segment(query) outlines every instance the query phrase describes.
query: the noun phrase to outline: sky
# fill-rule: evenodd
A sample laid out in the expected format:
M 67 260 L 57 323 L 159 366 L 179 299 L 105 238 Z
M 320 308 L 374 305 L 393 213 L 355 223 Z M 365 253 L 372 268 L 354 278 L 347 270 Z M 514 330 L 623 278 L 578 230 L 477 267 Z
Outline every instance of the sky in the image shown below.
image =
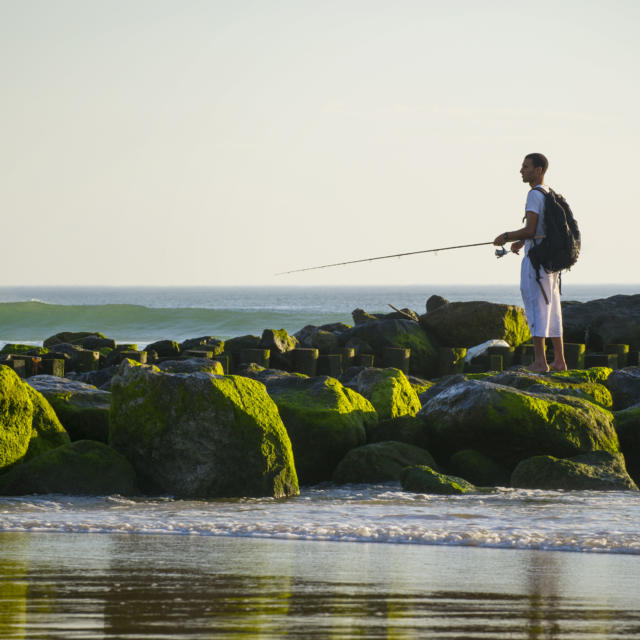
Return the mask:
M 411 251 L 492 241 L 499 233 L 520 228 L 527 190 L 518 173 L 525 154 L 542 151 L 550 160 L 546 183 L 567 197 L 582 231 L 582 254 L 564 283 L 640 283 L 637 260 L 640 219 L 636 195 L 640 115 L 640 4 L 634 0 L 559 0 L 524 3 L 495 0 L 0 0 L 0 247 L 3 256 L 0 285 L 317 285 L 506 284 L 519 281 L 519 256 L 496 259 L 491 245 L 277 276 L 281 271 Z

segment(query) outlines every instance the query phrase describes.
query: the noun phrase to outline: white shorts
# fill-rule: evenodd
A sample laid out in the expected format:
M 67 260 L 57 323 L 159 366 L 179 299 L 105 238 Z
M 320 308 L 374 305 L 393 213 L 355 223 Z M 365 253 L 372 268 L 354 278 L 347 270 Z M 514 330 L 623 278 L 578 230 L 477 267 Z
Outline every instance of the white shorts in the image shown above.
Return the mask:
M 559 287 L 560 273 L 548 273 L 540 267 L 540 285 L 536 279 L 536 272 L 527 255 L 522 260 L 521 269 L 521 291 L 527 320 L 532 336 L 541 337 L 561 337 L 563 334 L 562 317 Z M 540 288 L 541 283 L 548 300 L 548 305 Z

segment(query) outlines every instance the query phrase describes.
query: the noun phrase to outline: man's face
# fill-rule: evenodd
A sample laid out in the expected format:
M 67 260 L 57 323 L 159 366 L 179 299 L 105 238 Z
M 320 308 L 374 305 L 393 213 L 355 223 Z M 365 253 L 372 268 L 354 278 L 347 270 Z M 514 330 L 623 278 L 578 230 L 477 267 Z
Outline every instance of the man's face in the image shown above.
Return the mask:
M 540 179 L 539 173 L 541 169 L 540 167 L 536 168 L 530 158 L 525 158 L 522 164 L 520 172 L 522 177 L 523 182 L 528 183 L 535 181 Z

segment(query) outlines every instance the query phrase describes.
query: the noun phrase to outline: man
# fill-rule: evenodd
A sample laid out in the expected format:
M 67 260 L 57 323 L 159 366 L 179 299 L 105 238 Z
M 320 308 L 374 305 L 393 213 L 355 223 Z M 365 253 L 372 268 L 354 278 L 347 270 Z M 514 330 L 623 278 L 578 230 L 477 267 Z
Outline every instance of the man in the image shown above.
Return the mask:
M 494 240 L 494 245 L 502 246 L 509 241 L 513 241 L 509 250 L 517 254 L 521 248 L 526 248 L 521 267 L 521 291 L 528 323 L 532 336 L 534 348 L 534 362 L 526 369 L 535 373 L 544 373 L 550 370 L 559 371 L 567 369 L 564 354 L 562 318 L 559 287 L 559 273 L 548 273 L 541 267 L 540 272 L 540 283 L 536 279 L 536 272 L 528 257 L 529 250 L 535 242 L 535 237 L 544 235 L 544 217 L 545 197 L 536 187 L 548 190 L 544 184 L 544 177 L 549 164 L 547 158 L 539 153 L 531 153 L 525 157 L 520 171 L 523 181 L 531 186 L 526 202 L 525 226 L 517 230 L 503 233 Z M 545 341 L 548 336 L 552 339 L 554 358 L 549 366 L 546 356 Z

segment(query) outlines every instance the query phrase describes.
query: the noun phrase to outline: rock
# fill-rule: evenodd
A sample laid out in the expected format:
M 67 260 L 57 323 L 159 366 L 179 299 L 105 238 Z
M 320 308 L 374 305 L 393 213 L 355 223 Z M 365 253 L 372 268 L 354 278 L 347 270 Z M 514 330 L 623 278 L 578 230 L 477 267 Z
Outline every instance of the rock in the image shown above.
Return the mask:
M 88 332 L 61 332 L 44 340 L 43 345 L 45 347 L 49 347 L 65 343 L 72 344 L 77 344 L 81 343 L 83 339 L 90 337 L 101 338 L 106 339 L 106 336 L 98 332 Z
M 277 330 L 271 329 L 265 329 L 262 334 L 259 345 L 259 348 L 270 349 L 272 355 L 276 353 L 282 354 L 295 349 L 298 343 L 297 339 L 293 336 L 289 336 L 288 332 L 284 329 Z
M 205 350 L 210 351 L 215 355 L 219 355 L 224 352 L 225 342 L 212 336 L 203 336 L 203 337 L 187 339 L 180 344 L 180 352 L 182 353 L 188 350 L 202 348 Z
M 343 385 L 336 379 L 325 376 L 311 378 L 296 376 L 282 376 L 266 383 L 268 393 L 275 401 L 292 443 L 296 466 L 301 484 L 308 485 L 330 480 L 337 465 L 350 449 L 366 444 L 366 425 L 377 423 L 378 419 L 374 406 L 361 395 Z
M 421 493 L 446 495 L 463 494 L 475 491 L 476 487 L 464 479 L 439 473 L 428 466 L 420 465 L 415 465 L 404 468 L 401 477 L 402 490 Z
M 218 361 L 205 358 L 190 358 L 183 360 L 167 360 L 162 362 L 157 365 L 160 370 L 171 373 L 184 373 L 205 372 L 220 375 L 224 375 L 224 370 L 222 364 Z
M 108 439 L 109 419 L 109 414 L 111 402 L 111 392 L 100 390 L 89 384 L 49 375 L 37 375 L 29 378 L 25 381 L 46 398 L 69 435 L 71 441 L 86 440 L 94 440 L 106 443 Z
M 435 468 L 435 462 L 428 451 L 412 445 L 400 442 L 388 441 L 369 444 L 353 449 L 340 461 L 333 475 L 332 481 L 339 484 L 354 483 L 371 483 L 399 481 L 405 467 L 413 465 L 424 465 Z
M 523 459 L 537 455 L 551 455 L 559 457 L 568 457 L 600 449 L 615 453 L 619 452 L 617 435 L 613 427 L 613 417 L 610 412 L 588 401 L 572 397 L 547 394 L 535 394 L 480 380 L 463 380 L 454 380 L 437 395 L 428 400 L 418 415 L 425 421 L 429 439 L 429 450 L 438 458 L 445 458 L 462 449 L 475 449 L 511 470 Z
M 186 497 L 290 496 L 298 494 L 298 483 L 289 439 L 276 407 L 261 383 L 239 376 L 216 376 L 208 373 L 178 374 L 163 373 L 156 368 L 124 362 L 121 374 L 113 379 L 110 424 L 110 444 L 130 461 L 136 471 L 141 488 L 147 492 L 171 494 Z
M 626 464 L 629 474 L 638 485 L 640 485 L 640 404 L 615 412 L 615 427 L 619 438 L 620 448 L 625 458 Z
M 405 415 L 414 415 L 422 408 L 418 396 L 409 383 L 403 372 L 398 369 L 392 368 L 381 369 L 375 368 L 366 368 L 361 371 L 349 386 L 366 398 L 373 404 L 380 420 L 384 420 L 399 417 Z
M 171 358 L 179 356 L 181 352 L 180 350 L 180 346 L 177 342 L 170 340 L 161 340 L 148 345 L 147 344 L 146 351 L 155 351 L 160 358 Z
M 534 374 L 524 370 L 508 370 L 482 379 L 497 384 L 513 387 L 517 389 L 527 390 L 532 393 L 547 393 L 578 397 L 594 402 L 607 409 L 611 409 L 613 405 L 612 395 L 605 385 L 597 382 L 592 382 L 578 376 L 572 377 L 570 372 L 563 372 L 562 377 L 552 373 L 546 375 Z M 470 374 L 470 378 L 475 377 Z
M 368 313 L 362 309 L 358 308 L 352 311 L 352 316 L 355 326 L 378 320 L 380 318 L 376 315 Z
M 463 478 L 477 486 L 508 486 L 510 481 L 510 475 L 508 470 L 480 452 L 472 449 L 466 449 L 456 452 L 451 458 L 448 465 L 448 471 L 456 476 Z
M 16 463 L 35 457 L 53 448 L 69 443 L 69 437 L 49 404 L 42 395 L 20 379 L 14 371 L 6 366 L 0 364 L 0 474 Z
M 429 313 L 445 305 L 449 304 L 449 301 L 443 297 L 438 295 L 432 295 L 427 299 L 426 306 L 426 312 Z
M 23 354 L 26 355 L 39 357 L 45 354 L 49 353 L 49 349 L 44 347 L 39 347 L 34 345 L 11 343 L 7 343 L 0 350 L 0 355 L 10 354 L 19 355 Z
M 585 303 L 570 301 L 562 303 L 564 334 L 565 341 L 570 342 L 585 343 L 588 350 L 601 351 L 606 344 L 628 344 L 632 350 L 640 350 L 640 294 L 633 295 L 617 295 L 604 299 L 593 300 Z
M 604 451 L 597 451 L 567 459 L 561 459 L 551 456 L 537 456 L 521 461 L 514 470 L 511 477 L 511 485 L 515 488 L 521 488 L 555 490 L 611 490 L 615 491 L 628 490 L 638 491 L 638 487 L 628 475 L 622 454 L 614 454 Z
M 75 342 L 84 349 L 94 351 L 99 351 L 105 349 L 116 349 L 116 341 L 112 339 L 102 336 L 102 334 L 98 335 L 93 335 L 87 336 Z
M 104 444 L 90 440 L 83 440 L 66 444 L 44 453 L 24 463 L 14 466 L 7 474 L 0 476 L 0 495 L 50 494 L 55 493 L 74 495 L 135 495 L 139 493 L 133 468 L 123 456 Z
M 409 320 L 386 320 L 372 321 L 358 325 L 342 333 L 340 337 L 343 344 L 347 345 L 354 339 L 362 340 L 371 345 L 373 352 L 378 358 L 383 359 L 385 347 L 399 347 L 411 349 L 410 367 L 409 374 L 428 378 L 433 376 L 437 370 L 438 362 L 438 351 L 426 334 L 417 323 Z
M 110 365 L 95 371 L 86 372 L 81 374 L 68 373 L 68 378 L 72 380 L 84 383 L 104 391 L 108 391 L 110 388 L 112 378 L 119 372 L 119 365 Z
M 608 376 L 605 383 L 613 397 L 613 406 L 616 411 L 624 409 L 640 402 L 640 366 L 631 366 L 614 371 Z
M 391 440 L 405 443 L 417 446 L 424 449 L 428 448 L 428 440 L 425 425 L 423 420 L 417 417 L 409 415 L 404 415 L 400 417 L 380 421 L 379 423 L 367 426 L 367 443 L 382 442 Z
M 524 311 L 521 307 L 480 301 L 481 302 L 454 302 L 440 307 L 420 317 L 420 322 L 423 328 L 439 342 L 441 346 L 452 347 L 471 347 L 493 339 L 504 340 L 512 346 L 517 346 L 531 338 Z
M 419 396 L 426 391 L 436 384 L 432 381 L 421 378 L 414 376 L 410 375 L 406 377 L 414 390 Z

